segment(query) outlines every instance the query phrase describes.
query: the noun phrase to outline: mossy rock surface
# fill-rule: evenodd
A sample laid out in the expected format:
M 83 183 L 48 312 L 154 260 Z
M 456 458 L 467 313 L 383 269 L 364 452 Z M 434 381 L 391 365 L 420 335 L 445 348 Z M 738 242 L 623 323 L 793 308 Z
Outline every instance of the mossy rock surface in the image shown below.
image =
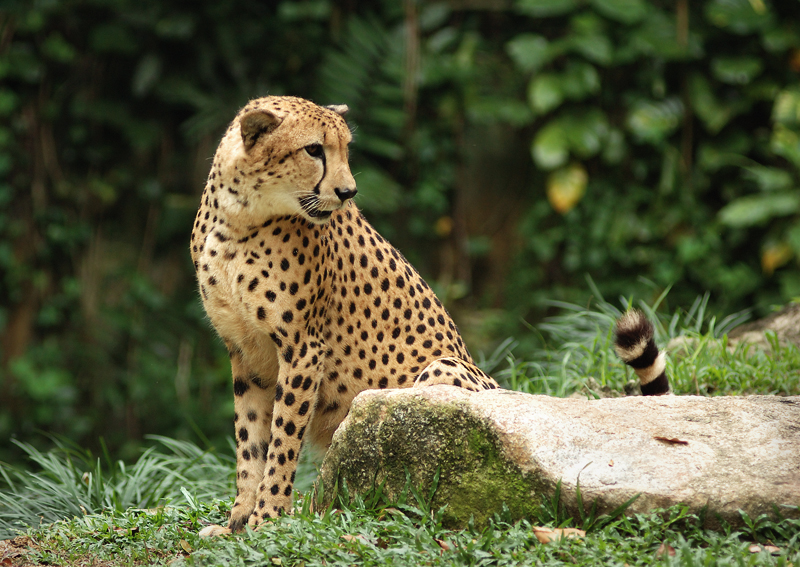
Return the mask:
M 530 517 L 561 482 L 561 505 L 576 518 L 580 515 L 579 488 L 585 510 L 596 504 L 598 513 L 608 513 L 636 496 L 626 513 L 646 512 L 680 503 L 703 517 L 707 528 L 742 525 L 742 511 L 752 518 L 779 510 L 785 517 L 797 516 L 800 493 L 800 397 L 757 396 L 704 398 L 693 396 L 633 397 L 592 400 L 551 398 L 501 390 L 473 394 L 454 387 L 440 385 L 424 388 L 366 391 L 358 395 L 324 459 L 316 486 L 318 505 L 324 507 L 333 503 L 335 492 L 366 495 L 379 488 L 391 502 L 413 486 L 423 498 L 429 498 L 438 470 L 438 481 L 432 503 L 433 507 L 446 506 L 443 521 L 450 527 L 466 526 L 472 517 L 478 527 L 506 507 L 512 519 Z
M 365 494 L 379 486 L 390 501 L 395 500 L 411 485 L 426 499 L 436 483 L 432 504 L 436 508 L 447 505 L 442 519 L 449 527 L 465 527 L 472 517 L 476 525 L 482 526 L 506 505 L 514 518 L 528 517 L 538 505 L 538 492 L 535 477 L 522 471 L 505 453 L 497 431 L 483 418 L 471 412 L 465 400 L 453 399 L 437 404 L 423 396 L 371 397 L 354 404 L 344 426 L 339 429 L 325 458 L 317 484 L 322 506 L 330 505 L 336 491 L 342 492 L 343 482 L 349 494 Z

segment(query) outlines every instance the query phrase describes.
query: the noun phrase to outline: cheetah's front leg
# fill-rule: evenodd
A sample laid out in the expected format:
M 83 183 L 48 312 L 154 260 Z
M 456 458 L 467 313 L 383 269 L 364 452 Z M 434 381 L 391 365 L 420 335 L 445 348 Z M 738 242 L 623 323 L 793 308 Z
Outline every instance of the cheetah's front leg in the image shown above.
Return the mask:
M 277 371 L 277 364 L 273 357 L 265 356 L 258 368 L 245 362 L 240 351 L 229 344 L 233 379 L 234 401 L 234 420 L 236 444 L 237 470 L 236 480 L 237 488 L 236 498 L 231 511 L 231 516 L 227 529 L 217 525 L 208 526 L 199 532 L 201 536 L 216 536 L 238 531 L 247 523 L 255 507 L 258 486 L 264 474 L 270 440 Z
M 265 471 L 257 489 L 255 508 L 249 519 L 249 525 L 254 528 L 266 518 L 292 512 L 292 492 L 299 455 L 306 430 L 315 408 L 318 388 L 322 373 L 321 369 L 322 347 L 313 341 L 301 342 L 297 347 L 288 346 L 283 349 L 274 400 L 274 410 L 271 428 L 271 440 L 267 454 Z
M 236 441 L 236 498 L 231 509 L 231 518 L 228 526 L 232 532 L 239 531 L 249 519 L 255 507 L 259 481 L 264 475 L 270 442 L 270 432 L 272 421 L 272 407 L 275 394 L 275 387 L 264 388 L 256 376 L 234 376 L 233 384 L 234 398 L 233 402 L 234 412 L 234 422 Z
M 231 517 L 228 528 L 234 532 L 240 530 L 247 522 L 255 507 L 258 485 L 264 473 L 270 441 L 274 399 L 275 393 L 274 366 L 271 372 L 263 368 L 260 374 L 244 363 L 240 354 L 234 353 L 231 357 L 233 375 L 235 436 L 237 448 L 237 495 L 231 511 Z

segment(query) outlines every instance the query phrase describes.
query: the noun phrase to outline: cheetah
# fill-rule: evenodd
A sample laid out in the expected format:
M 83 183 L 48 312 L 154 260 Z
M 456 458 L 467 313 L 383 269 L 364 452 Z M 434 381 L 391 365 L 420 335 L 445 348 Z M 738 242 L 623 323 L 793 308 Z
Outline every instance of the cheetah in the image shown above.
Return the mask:
M 306 440 L 325 449 L 358 393 L 371 388 L 396 388 L 448 384 L 475 392 L 498 388 L 498 384 L 475 365 L 447 309 L 406 259 L 371 227 L 352 200 L 358 191 L 347 160 L 351 133 L 343 117 L 347 105 L 322 107 L 300 98 L 272 96 L 253 100 L 240 110 L 223 136 L 215 155 L 192 231 L 191 252 L 205 311 L 229 351 L 233 379 L 237 493 L 227 529 L 211 525 L 202 535 L 237 532 L 247 525 L 256 528 L 266 519 L 291 512 L 293 486 L 299 455 Z M 640 330 L 638 326 L 619 352 L 630 359 L 641 359 Z

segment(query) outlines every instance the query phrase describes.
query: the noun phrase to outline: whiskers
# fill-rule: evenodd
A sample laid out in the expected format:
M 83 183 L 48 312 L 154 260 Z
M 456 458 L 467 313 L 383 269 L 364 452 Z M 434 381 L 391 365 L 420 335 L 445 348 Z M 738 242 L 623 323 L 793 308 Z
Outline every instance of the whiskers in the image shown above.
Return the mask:
M 305 191 L 297 191 L 292 195 L 297 198 L 301 208 L 310 218 L 327 218 L 332 211 L 323 209 L 323 204 L 320 200 L 318 195 Z

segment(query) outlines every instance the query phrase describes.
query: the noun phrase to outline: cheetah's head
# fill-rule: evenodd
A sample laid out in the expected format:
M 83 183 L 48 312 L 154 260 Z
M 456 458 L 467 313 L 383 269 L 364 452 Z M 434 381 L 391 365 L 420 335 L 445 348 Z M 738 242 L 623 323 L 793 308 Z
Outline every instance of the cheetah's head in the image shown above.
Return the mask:
M 240 111 L 230 126 L 217 151 L 208 182 L 218 197 L 217 206 L 229 215 L 228 222 L 245 222 L 249 225 L 256 225 L 271 217 L 287 215 L 300 215 L 312 223 L 322 224 L 358 192 L 348 164 L 348 145 L 352 139 L 350 131 L 342 117 L 348 110 L 345 105 L 321 107 L 302 99 L 291 97 L 266 97 L 252 101 Z

